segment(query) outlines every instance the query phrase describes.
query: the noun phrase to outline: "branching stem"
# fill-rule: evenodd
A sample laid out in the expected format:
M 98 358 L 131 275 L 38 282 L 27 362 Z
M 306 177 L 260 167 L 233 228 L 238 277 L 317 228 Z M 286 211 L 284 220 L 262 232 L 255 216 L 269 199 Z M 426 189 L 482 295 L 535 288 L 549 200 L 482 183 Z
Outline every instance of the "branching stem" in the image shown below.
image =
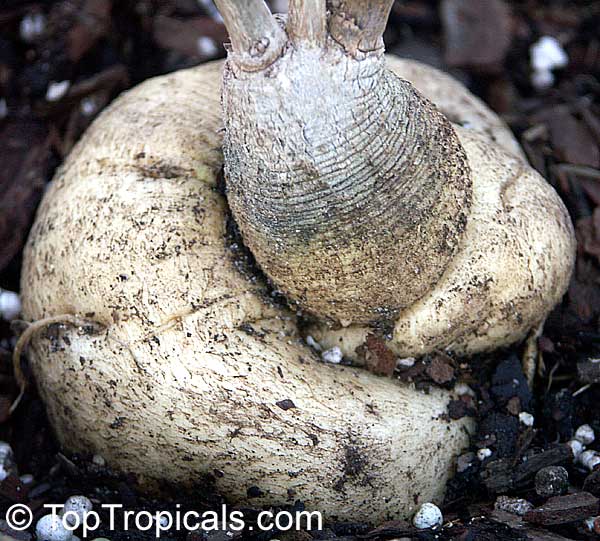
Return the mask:
M 329 28 L 332 37 L 342 45 L 349 52 L 353 54 L 359 51 L 367 52 L 383 49 L 383 35 L 394 0 L 328 0 L 327 4 L 331 14 Z
M 297 43 L 303 42 L 315 46 L 323 46 L 326 39 L 327 30 L 326 7 L 326 0 L 290 0 L 288 12 L 288 22 L 287 26 L 288 34 L 291 40 Z
M 228 31 L 236 63 L 241 67 L 250 71 L 264 68 L 272 62 L 279 54 L 286 40 L 285 33 L 279 25 L 263 0 L 214 0 L 222 16 Z

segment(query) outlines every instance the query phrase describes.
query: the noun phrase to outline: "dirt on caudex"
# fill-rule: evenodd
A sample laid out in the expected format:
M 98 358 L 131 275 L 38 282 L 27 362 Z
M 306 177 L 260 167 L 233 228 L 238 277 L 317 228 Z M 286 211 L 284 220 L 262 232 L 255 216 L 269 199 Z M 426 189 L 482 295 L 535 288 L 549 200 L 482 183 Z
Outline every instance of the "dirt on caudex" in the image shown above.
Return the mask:
M 475 416 L 479 427 L 469 451 L 460 457 L 443 506 L 444 526 L 436 531 L 418 530 L 409 523 L 328 523 L 325 530 L 290 534 L 274 531 L 171 533 L 164 539 L 283 539 L 308 541 L 312 539 L 376 540 L 393 539 L 579 540 L 600 538 L 600 474 L 598 466 L 590 468 L 572 457 L 578 428 L 587 423 L 598 437 L 585 448 L 600 451 L 600 239 L 600 53 L 597 30 L 600 25 L 600 2 L 533 1 L 525 3 L 473 0 L 409 1 L 395 3 L 385 38 L 389 51 L 448 69 L 504 117 L 518 137 L 531 163 L 551 182 L 565 201 L 577 230 L 579 246 L 576 272 L 564 301 L 550 317 L 538 342 L 542 363 L 531 388 L 521 368 L 522 346 L 484 356 L 473 364 L 441 353 L 400 362 L 384 347 L 385 328 L 369 336 L 360 358 L 372 372 L 412 382 L 419 388 L 461 386 L 462 394 L 448 406 L 448 417 Z M 23 243 L 44 187 L 86 127 L 117 94 L 149 77 L 224 56 L 225 29 L 205 3 L 191 0 L 102 0 L 38 1 L 6 0 L 0 10 L 0 287 L 17 292 Z M 112 472 L 99 457 L 62 455 L 55 442 L 39 397 L 30 389 L 12 417 L 8 409 L 19 392 L 12 376 L 11 354 L 19 328 L 0 320 L 0 439 L 11 444 L 18 470 L 10 470 L 0 485 L 0 514 L 15 503 L 26 503 L 39 519 L 45 503 L 63 502 L 71 495 L 84 494 L 95 503 L 122 503 L 127 510 L 174 511 L 177 502 L 183 510 L 212 510 L 227 502 L 213 489 L 218 472 L 198 479 L 192 496 L 182 496 L 177 487 L 165 487 L 162 499 L 150 499 L 138 491 L 134 476 Z M 531 47 L 543 37 L 557 37 L 568 58 L 568 64 L 551 73 L 551 83 L 542 86 L 534 74 Z M 94 536 L 115 540 L 155 538 L 153 533 L 98 530 Z M 346 476 L 360 476 L 363 459 L 359 449 L 348 446 Z M 232 250 L 239 251 L 240 269 L 250 275 L 256 271 L 232 232 Z M 0 521 L 0 535 L 8 539 L 33 539 L 33 529 L 18 534 Z M 260 509 L 245 509 L 245 516 L 255 519 Z M 557 467 L 565 468 L 567 482 L 555 472 Z M 295 407 L 292 401 L 281 401 L 282 410 Z M 264 291 L 273 302 L 282 302 L 275 293 Z M 566 486 L 555 488 L 556 474 Z M 302 502 L 294 502 L 289 509 L 302 509 Z

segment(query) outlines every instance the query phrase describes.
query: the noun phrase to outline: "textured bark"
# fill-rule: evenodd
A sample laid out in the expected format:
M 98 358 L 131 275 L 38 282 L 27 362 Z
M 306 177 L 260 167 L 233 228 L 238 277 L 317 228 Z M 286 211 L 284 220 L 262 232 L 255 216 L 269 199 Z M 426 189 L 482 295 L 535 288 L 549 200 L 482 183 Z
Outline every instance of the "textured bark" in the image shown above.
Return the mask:
M 286 42 L 285 33 L 274 18 L 264 0 L 214 0 L 228 30 L 234 59 L 239 66 L 246 70 L 253 71 L 264 69 L 278 57 Z
M 297 44 L 303 43 L 313 46 L 325 46 L 327 34 L 326 0 L 290 0 L 288 10 L 288 17 L 287 32 L 291 41 Z
M 321 50 L 301 49 L 284 55 L 271 67 L 269 77 L 237 70 L 231 62 L 225 73 L 223 98 L 225 129 L 224 153 L 229 203 L 249 247 L 261 267 L 281 291 L 304 310 L 345 325 L 394 318 L 400 310 L 411 305 L 434 287 L 456 252 L 466 225 L 471 195 L 471 184 L 466 156 L 448 120 L 414 90 L 412 86 L 386 69 L 379 54 L 356 60 L 331 42 L 326 56 Z
M 388 346 L 400 356 L 420 355 L 443 349 L 463 355 L 469 355 L 502 347 L 523 340 L 532 328 L 537 327 L 560 300 L 567 289 L 575 258 L 575 240 L 569 216 L 560 198 L 548 183 L 519 159 L 490 144 L 484 137 L 463 128 L 457 128 L 472 168 L 478 172 L 474 180 L 473 202 L 466 231 L 461 247 L 442 278 L 431 292 L 398 315 Z M 326 347 L 339 346 L 348 358 L 355 358 L 371 329 L 362 327 L 333 330 L 320 323 L 308 331 Z
M 331 36 L 344 47 L 347 52 L 353 55 L 359 51 L 364 52 L 382 50 L 384 46 L 382 38 L 394 0 L 327 0 L 328 8 L 330 12 L 329 29 Z

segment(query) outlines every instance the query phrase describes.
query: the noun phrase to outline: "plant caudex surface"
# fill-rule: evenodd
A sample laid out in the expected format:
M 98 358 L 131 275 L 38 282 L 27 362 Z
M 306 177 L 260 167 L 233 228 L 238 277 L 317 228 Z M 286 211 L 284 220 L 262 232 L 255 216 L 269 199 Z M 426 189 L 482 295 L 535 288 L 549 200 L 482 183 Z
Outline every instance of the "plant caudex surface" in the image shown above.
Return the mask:
M 359 369 L 322 364 L 301 338 L 296 312 L 273 302 L 266 283 L 245 268 L 227 235 L 228 205 L 258 263 L 277 288 L 315 318 L 311 333 L 355 358 L 368 332 L 394 327 L 387 345 L 400 354 L 413 355 L 444 347 L 468 353 L 514 342 L 544 318 L 566 289 L 573 258 L 573 236 L 568 216 L 554 191 L 526 164 L 515 141 L 499 119 L 455 81 L 431 68 L 383 55 L 382 34 L 392 2 L 292 0 L 286 26 L 271 15 L 261 0 L 217 1 L 232 38 L 227 64 L 218 62 L 150 80 L 123 95 L 95 121 L 58 172 L 42 203 L 26 249 L 22 287 L 24 315 L 31 321 L 53 321 L 52 332 L 32 333 L 29 358 L 60 441 L 69 449 L 101 453 L 113 467 L 136 473 L 147 486 L 165 480 L 192 487 L 204 473 L 214 474 L 217 489 L 238 503 L 255 494 L 254 504 L 300 500 L 330 517 L 377 520 L 409 515 L 420 502 L 440 500 L 455 457 L 468 443 L 469 421 L 448 421 L 444 414 L 452 393 L 436 389 L 427 394 Z M 218 190 L 217 179 L 224 162 L 228 198 Z

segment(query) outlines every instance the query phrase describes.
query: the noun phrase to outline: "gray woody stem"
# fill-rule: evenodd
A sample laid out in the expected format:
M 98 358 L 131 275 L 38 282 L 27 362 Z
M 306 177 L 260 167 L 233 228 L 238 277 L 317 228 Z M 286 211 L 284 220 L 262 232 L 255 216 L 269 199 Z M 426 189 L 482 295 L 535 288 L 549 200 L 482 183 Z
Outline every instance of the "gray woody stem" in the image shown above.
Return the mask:
M 327 32 L 326 5 L 326 0 L 290 0 L 289 4 L 287 29 L 290 37 L 296 43 L 304 42 L 316 46 L 324 46 Z
M 394 0 L 328 0 L 327 4 L 331 14 L 329 27 L 332 37 L 341 44 L 350 53 L 374 51 L 384 48 L 382 38 Z
M 244 69 L 252 70 L 265 68 L 277 57 L 285 43 L 286 38 L 285 33 L 274 18 L 264 0 L 214 0 L 214 1 L 222 16 L 230 38 L 235 60 L 238 65 Z

